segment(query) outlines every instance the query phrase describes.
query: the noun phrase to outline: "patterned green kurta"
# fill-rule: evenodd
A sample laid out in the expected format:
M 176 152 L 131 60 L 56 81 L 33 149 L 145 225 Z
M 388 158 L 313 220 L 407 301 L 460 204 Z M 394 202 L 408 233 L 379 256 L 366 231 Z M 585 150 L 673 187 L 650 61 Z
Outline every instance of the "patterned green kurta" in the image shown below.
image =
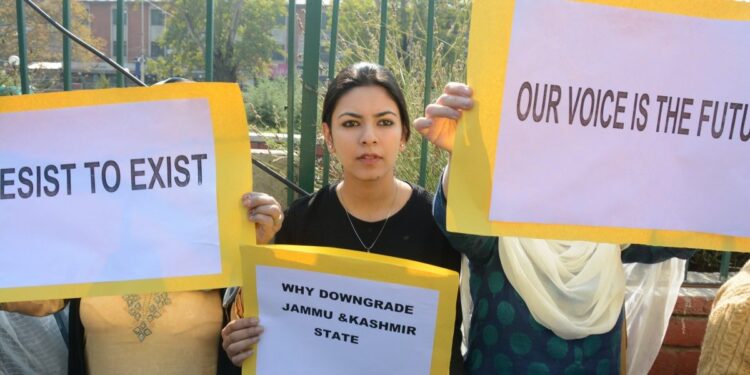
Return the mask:
M 453 246 L 470 259 L 470 289 L 474 307 L 469 335 L 469 350 L 465 365 L 470 374 L 616 374 L 620 373 L 621 334 L 624 314 L 622 312 L 614 327 L 609 332 L 574 340 L 562 339 L 534 320 L 526 304 L 510 283 L 502 269 L 498 252 L 498 238 L 459 234 L 447 232 L 445 224 L 446 200 L 440 186 L 434 202 L 434 216 L 440 228 L 446 232 L 447 237 Z M 657 248 L 634 245 L 623 251 L 623 260 L 651 263 L 659 262 L 673 256 L 687 257 L 692 251 Z

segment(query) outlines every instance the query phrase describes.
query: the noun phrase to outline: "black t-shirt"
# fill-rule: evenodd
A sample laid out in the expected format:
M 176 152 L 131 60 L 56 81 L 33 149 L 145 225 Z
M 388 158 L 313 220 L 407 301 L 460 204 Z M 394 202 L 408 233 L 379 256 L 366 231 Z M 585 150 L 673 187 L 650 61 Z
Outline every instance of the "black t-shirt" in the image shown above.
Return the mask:
M 298 199 L 286 210 L 283 226 L 274 239 L 276 244 L 284 244 L 323 246 L 366 251 L 351 228 L 353 224 L 363 243 L 369 246 L 378 238 L 370 252 L 417 261 L 456 271 L 460 271 L 460 253 L 454 250 L 438 227 L 432 216 L 432 195 L 420 187 L 412 185 L 412 195 L 402 209 L 392 215 L 383 228 L 384 221 L 370 222 L 363 221 L 351 216 L 351 225 L 345 211 L 337 196 L 334 184 L 322 188 L 311 196 Z M 463 374 L 463 360 L 460 354 L 461 333 L 460 328 L 461 309 L 457 302 L 456 318 L 454 333 L 451 363 L 451 374 Z

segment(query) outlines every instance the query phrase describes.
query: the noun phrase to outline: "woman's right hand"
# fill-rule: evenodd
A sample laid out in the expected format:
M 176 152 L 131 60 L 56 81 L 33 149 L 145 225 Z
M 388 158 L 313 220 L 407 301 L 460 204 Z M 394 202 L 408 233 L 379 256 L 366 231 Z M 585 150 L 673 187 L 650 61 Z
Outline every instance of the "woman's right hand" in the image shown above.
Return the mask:
M 284 217 L 282 208 L 275 198 L 267 194 L 258 192 L 250 192 L 242 195 L 242 204 L 247 210 L 247 217 L 249 221 L 255 223 L 257 244 L 265 244 L 269 243 L 280 229 L 282 225 Z
M 222 346 L 227 355 L 235 366 L 241 367 L 244 360 L 250 357 L 254 352 L 254 345 L 257 344 L 264 329 L 259 323 L 258 318 L 254 317 L 242 318 L 229 322 L 221 331 L 222 341 Z
M 461 116 L 463 111 L 471 109 L 475 103 L 472 97 L 472 91 L 470 87 L 462 83 L 451 82 L 447 84 L 444 89 L 444 93 L 437 99 L 435 103 L 428 105 L 425 109 L 425 116 L 415 119 L 413 123 L 416 130 L 429 141 L 438 147 L 449 152 L 452 152 L 456 131 L 457 121 Z

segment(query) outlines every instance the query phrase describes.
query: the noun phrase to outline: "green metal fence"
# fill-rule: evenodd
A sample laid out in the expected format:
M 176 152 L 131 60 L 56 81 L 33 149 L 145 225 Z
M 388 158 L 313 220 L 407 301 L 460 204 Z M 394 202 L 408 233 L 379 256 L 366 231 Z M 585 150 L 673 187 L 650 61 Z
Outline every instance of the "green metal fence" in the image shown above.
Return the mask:
M 299 158 L 299 176 L 295 176 L 294 130 L 292 126 L 288 126 L 287 149 L 288 154 L 287 171 L 287 178 L 292 181 L 297 181 L 304 190 L 310 192 L 314 190 L 316 153 L 316 141 L 318 125 L 318 99 L 320 48 L 320 27 L 306 27 L 304 37 L 304 50 L 302 76 L 302 86 L 303 90 L 301 114 L 302 123 Z M 294 97 L 296 70 L 294 61 L 295 47 L 296 3 L 291 0 L 288 4 L 287 34 L 288 98 L 288 123 L 292 125 L 295 113 Z M 34 5 L 32 0 L 16 0 L 18 39 L 22 93 L 29 94 L 28 62 L 26 56 L 26 42 L 24 2 Z M 429 0 L 427 19 L 427 35 L 425 50 L 425 79 L 423 104 L 427 105 L 431 101 L 432 53 L 434 46 L 433 26 L 435 17 L 435 0 Z M 213 81 L 214 0 L 206 0 L 205 59 L 205 81 Z M 125 58 L 124 41 L 124 22 L 125 0 L 116 0 L 115 39 L 115 60 L 118 66 L 123 66 Z M 328 73 L 331 80 L 335 73 L 337 32 L 340 0 L 333 0 L 332 5 L 331 29 Z M 387 32 L 388 0 L 381 0 L 380 9 L 380 33 L 378 49 L 378 63 L 385 64 Z M 71 90 L 71 52 L 70 37 L 63 35 L 63 81 L 65 90 Z M 321 0 L 310 0 L 305 3 L 305 25 L 320 25 L 323 8 Z M 425 186 L 426 174 L 428 144 L 424 140 L 421 145 L 419 184 Z M 325 149 L 322 172 L 323 183 L 327 183 L 330 175 L 330 157 Z M 63 27 L 70 30 L 70 0 L 63 0 Z M 117 87 L 125 87 L 125 74 L 117 72 Z
M 302 124 L 299 159 L 299 177 L 295 176 L 295 142 L 293 125 L 295 112 L 294 97 L 296 70 L 295 62 L 296 2 L 288 1 L 287 28 L 287 74 L 288 78 L 287 101 L 288 134 L 287 139 L 287 181 L 297 181 L 304 191 L 313 192 L 315 183 L 316 142 L 318 123 L 318 89 L 319 83 L 321 16 L 324 11 L 322 0 L 306 0 L 305 5 L 305 25 L 313 25 L 305 28 L 302 79 L 303 94 L 302 99 Z M 30 0 L 16 0 L 16 11 L 18 34 L 18 54 L 20 61 L 21 88 L 24 95 L 29 93 L 29 79 L 26 49 L 25 4 L 38 11 L 38 7 Z M 425 74 L 423 102 L 425 106 L 431 102 L 432 70 L 434 43 L 435 0 L 429 0 L 426 19 L 427 29 L 425 45 Z M 205 59 L 205 81 L 213 81 L 214 39 L 214 0 L 206 0 Z M 340 0 L 332 0 L 332 8 L 328 79 L 332 79 L 336 71 L 337 44 Z M 116 62 L 121 68 L 124 63 L 124 0 L 116 0 Z M 380 31 L 378 47 L 378 63 L 385 65 L 387 38 L 388 0 L 380 0 Z M 71 52 L 70 37 L 63 34 L 63 74 L 64 90 L 71 90 Z M 423 139 L 420 152 L 419 184 L 425 186 L 429 144 Z M 70 0 L 62 0 L 63 27 L 70 30 Z M 322 175 L 323 184 L 328 183 L 330 172 L 330 157 L 324 149 Z M 729 269 L 731 253 L 723 253 L 720 270 L 722 280 L 726 279 Z M 137 78 L 120 69 L 117 75 L 117 87 L 125 87 L 125 76 L 137 83 L 143 85 Z M 293 200 L 295 191 L 289 188 L 288 201 Z M 96 55 L 111 63 L 111 59 L 101 54 Z M 264 171 L 275 174 L 265 166 Z

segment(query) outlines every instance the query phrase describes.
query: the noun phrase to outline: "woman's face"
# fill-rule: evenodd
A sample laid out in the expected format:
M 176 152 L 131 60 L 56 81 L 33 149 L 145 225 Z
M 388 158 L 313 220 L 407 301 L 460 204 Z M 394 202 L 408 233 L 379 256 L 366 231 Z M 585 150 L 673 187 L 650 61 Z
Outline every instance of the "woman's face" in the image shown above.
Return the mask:
M 343 168 L 345 178 L 352 178 L 364 181 L 372 181 L 391 176 L 399 153 L 404 147 L 404 143 L 402 125 L 397 104 L 393 101 L 381 86 L 361 86 L 350 90 L 339 99 L 333 111 L 330 127 L 324 124 L 323 129 L 329 151 L 337 157 Z

